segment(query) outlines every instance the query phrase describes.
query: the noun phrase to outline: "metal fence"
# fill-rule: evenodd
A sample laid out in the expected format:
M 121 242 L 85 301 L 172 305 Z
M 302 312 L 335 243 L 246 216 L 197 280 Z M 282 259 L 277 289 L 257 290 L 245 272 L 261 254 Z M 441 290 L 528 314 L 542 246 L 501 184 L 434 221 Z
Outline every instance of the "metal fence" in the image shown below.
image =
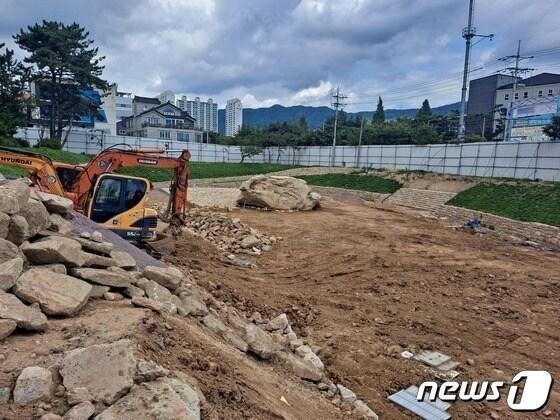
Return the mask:
M 407 145 L 336 146 L 334 161 L 335 166 L 365 168 L 427 171 L 457 175 L 487 177 L 502 177 L 524 179 L 540 179 L 550 181 L 560 181 L 560 142 L 542 141 L 532 142 L 490 142 L 459 144 Z M 241 147 L 201 143 L 185 142 L 126 136 L 113 136 L 100 133 L 77 132 L 70 134 L 65 149 L 72 152 L 94 154 L 107 147 L 118 145 L 126 145 L 136 148 L 159 148 L 166 149 L 170 155 L 177 155 L 187 147 L 191 152 L 193 161 L 214 162 L 240 162 L 242 158 Z M 307 166 L 330 166 L 332 147 L 309 146 L 294 148 L 266 148 L 260 153 L 243 159 L 247 163 L 274 163 Z M 17 135 L 34 144 L 39 137 L 37 129 L 21 129 Z

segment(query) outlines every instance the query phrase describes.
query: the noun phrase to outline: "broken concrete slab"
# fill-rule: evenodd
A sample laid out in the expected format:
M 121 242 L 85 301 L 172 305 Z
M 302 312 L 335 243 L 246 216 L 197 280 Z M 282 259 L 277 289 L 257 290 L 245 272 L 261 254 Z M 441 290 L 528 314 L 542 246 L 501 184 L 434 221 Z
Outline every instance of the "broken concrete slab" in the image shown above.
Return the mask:
M 80 243 L 73 239 L 59 236 L 51 236 L 36 242 L 23 244 L 20 248 L 32 264 L 44 264 L 61 263 L 71 267 L 81 267 L 85 261 L 85 256 L 81 249 Z
M 136 370 L 136 360 L 133 354 L 133 347 L 130 340 L 124 339 L 108 344 L 101 344 L 74 350 L 66 352 L 62 361 L 60 371 L 63 381 L 63 385 L 68 389 L 82 387 L 88 390 L 93 400 L 107 404 L 111 404 L 128 391 L 133 384 L 134 375 Z
M 122 288 L 126 288 L 132 284 L 133 278 L 129 275 L 122 272 L 115 272 L 102 269 L 92 268 L 75 268 L 71 270 L 72 275 L 76 276 L 89 282 L 101 285 Z
M 55 385 L 51 371 L 37 366 L 33 366 L 31 367 L 26 367 L 17 378 L 13 393 L 13 398 L 15 403 L 24 405 L 34 401 L 40 400 L 47 401 L 51 399 L 54 393 Z
M 12 259 L 0 264 L 0 290 L 7 291 L 12 288 L 15 284 L 17 279 L 20 275 L 23 270 L 23 259 L 19 257 Z
M 51 315 L 70 316 L 74 314 L 87 303 L 92 286 L 85 282 L 70 276 L 53 272 L 49 270 L 36 269 L 32 269 L 27 271 L 19 277 L 14 288 L 14 293 L 22 300 L 29 303 L 38 303 L 43 311 L 47 314 Z
M 27 306 L 22 302 L 13 294 L 0 291 L 0 319 L 10 319 L 16 321 L 18 327 L 23 329 L 35 331 L 45 331 L 47 328 L 47 318 L 39 309 L 32 306 Z

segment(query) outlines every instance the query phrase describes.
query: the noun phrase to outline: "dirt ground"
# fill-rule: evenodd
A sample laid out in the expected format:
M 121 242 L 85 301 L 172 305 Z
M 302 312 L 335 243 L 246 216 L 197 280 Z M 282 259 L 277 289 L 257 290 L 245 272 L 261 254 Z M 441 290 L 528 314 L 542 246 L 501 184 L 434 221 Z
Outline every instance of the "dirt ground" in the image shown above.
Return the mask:
M 199 282 L 218 298 L 249 314 L 255 310 L 271 316 L 286 312 L 297 334 L 322 347 L 320 355 L 332 376 L 353 390 L 384 419 L 404 419 L 413 417 L 387 400 L 387 396 L 401 389 L 433 378 L 418 361 L 402 359 L 401 350 L 436 349 L 461 363 L 459 380 L 501 380 L 509 384 L 517 372 L 524 370 L 547 370 L 557 379 L 560 372 L 559 353 L 560 267 L 558 254 L 515 245 L 491 235 L 477 236 L 447 228 L 445 224 L 396 209 L 371 207 L 359 202 L 339 201 L 327 198 L 319 211 L 302 213 L 268 212 L 246 209 L 233 211 L 231 215 L 262 231 L 283 238 L 271 251 L 253 259 L 258 268 L 244 268 L 235 265 L 205 242 L 191 238 L 179 242 L 176 255 L 168 258 L 169 262 L 192 269 Z M 507 408 L 505 390 L 500 401 L 492 403 L 457 402 L 450 409 L 455 419 L 560 418 L 560 398 L 555 384 L 548 405 L 538 414 L 517 414 Z

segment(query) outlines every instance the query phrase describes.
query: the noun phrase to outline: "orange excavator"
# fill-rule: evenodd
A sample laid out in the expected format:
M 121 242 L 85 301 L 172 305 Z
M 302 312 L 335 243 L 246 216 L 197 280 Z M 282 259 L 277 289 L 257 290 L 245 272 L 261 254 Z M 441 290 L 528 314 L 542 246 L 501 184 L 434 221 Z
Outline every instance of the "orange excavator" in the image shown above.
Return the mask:
M 188 150 L 183 150 L 178 158 L 164 156 L 164 150 L 156 149 L 127 150 L 113 147 L 104 150 L 94 157 L 85 166 L 56 162 L 43 155 L 14 148 L 0 147 L 0 164 L 19 167 L 27 170 L 31 181 L 39 190 L 72 199 L 75 209 L 94 221 L 113 231 L 128 240 L 144 240 L 155 239 L 158 213 L 147 206 L 147 195 L 152 187 L 150 182 L 144 178 L 112 173 L 120 168 L 133 167 L 167 168 L 173 171 L 167 210 L 159 215 L 161 219 L 170 224 L 174 231 L 185 223 L 186 204 L 190 154 Z

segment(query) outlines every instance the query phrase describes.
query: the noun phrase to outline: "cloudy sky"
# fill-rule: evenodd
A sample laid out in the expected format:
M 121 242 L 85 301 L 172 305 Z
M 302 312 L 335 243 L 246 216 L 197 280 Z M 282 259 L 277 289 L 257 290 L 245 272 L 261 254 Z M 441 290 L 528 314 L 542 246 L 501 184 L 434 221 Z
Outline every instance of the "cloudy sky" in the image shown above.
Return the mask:
M 167 89 L 188 96 L 214 97 L 222 106 L 229 97 L 240 97 L 247 108 L 277 104 L 329 105 L 332 92 L 338 85 L 347 96 L 348 111 L 373 109 L 378 95 L 383 95 L 387 107 L 416 107 L 426 96 L 434 106 L 459 101 L 465 41 L 460 36 L 467 19 L 468 0 L 88 0 L 0 0 L 0 41 L 14 47 L 11 36 L 21 28 L 43 19 L 79 23 L 87 28 L 105 58 L 105 79 L 119 84 L 119 89 L 151 97 Z M 480 34 L 495 33 L 494 41 L 483 40 L 475 46 L 472 56 L 473 78 L 491 74 L 503 65 L 496 58 L 513 53 L 517 40 L 522 39 L 524 52 L 536 54 L 530 65 L 540 71 L 560 72 L 560 11 L 557 0 L 477 0 L 475 24 Z

